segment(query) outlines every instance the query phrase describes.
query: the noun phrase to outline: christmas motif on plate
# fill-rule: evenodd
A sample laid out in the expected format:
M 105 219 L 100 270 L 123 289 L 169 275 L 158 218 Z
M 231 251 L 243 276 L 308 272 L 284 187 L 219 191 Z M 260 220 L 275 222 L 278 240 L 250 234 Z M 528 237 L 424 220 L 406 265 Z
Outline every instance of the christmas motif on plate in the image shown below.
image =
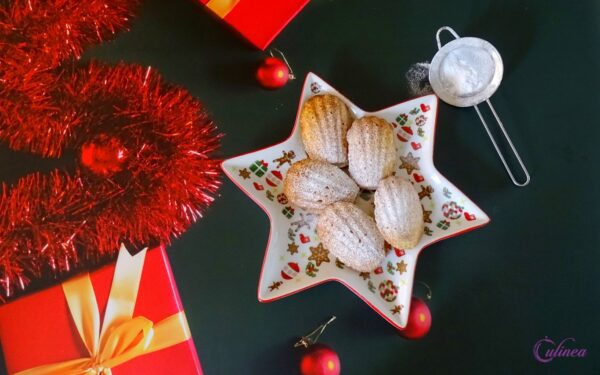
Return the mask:
M 329 255 L 329 251 L 323 247 L 322 243 L 319 243 L 318 245 L 314 247 L 310 247 L 310 250 L 311 254 L 308 258 L 308 260 L 312 260 L 315 261 L 316 265 L 319 266 L 324 262 L 330 262 Z
M 279 289 L 279 287 L 284 283 L 280 281 L 275 281 L 277 282 L 273 282 L 269 287 L 269 291 L 272 292 L 275 290 Z
M 281 172 L 278 170 L 271 170 L 265 180 L 267 184 L 268 185 L 272 187 L 277 187 L 282 184 L 283 180 L 283 176 Z
M 409 126 L 401 126 L 397 131 L 396 137 L 402 142 L 408 142 L 408 141 L 413 135 L 413 131 L 411 127 Z
M 379 291 L 381 298 L 388 302 L 391 302 L 396 300 L 398 293 L 398 288 L 391 280 L 387 280 L 382 282 L 379 284 Z
M 277 202 L 282 205 L 284 205 L 288 204 L 289 201 L 287 197 L 284 193 L 281 193 L 277 195 Z
M 473 221 L 477 219 L 476 215 L 468 212 L 465 212 L 464 215 L 466 220 L 469 221 Z
M 448 188 L 444 187 L 443 190 L 443 194 L 445 197 L 450 199 L 452 197 L 452 193 Z
M 420 170 L 420 168 L 418 164 L 420 160 L 420 157 L 414 157 L 412 153 L 413 152 L 409 152 L 404 156 L 400 156 L 401 163 L 400 167 L 401 169 L 405 169 L 408 174 L 412 173 L 416 170 Z
M 285 280 L 291 280 L 299 274 L 300 268 L 297 262 L 288 262 L 284 267 L 281 272 L 281 277 Z
M 403 306 L 401 305 L 396 305 L 390 310 L 393 315 L 400 314 L 400 313 L 402 310 Z
M 290 243 L 289 243 L 287 247 L 287 252 L 293 255 L 297 253 L 298 253 L 299 246 L 294 242 Z
M 423 219 L 424 223 L 432 223 L 431 216 L 431 215 L 433 211 L 429 210 L 427 210 L 423 208 Z
M 250 169 L 256 176 L 260 177 L 264 176 L 268 169 L 268 163 L 267 163 L 262 160 L 258 160 L 256 161 L 250 165 Z
M 447 230 L 450 226 L 450 222 L 447 220 L 441 220 L 437 223 L 437 227 L 443 230 Z
M 289 295 L 327 280 L 339 280 L 364 299 L 381 315 L 398 328 L 404 327 L 408 320 L 415 266 L 419 252 L 425 247 L 440 240 L 483 225 L 489 220 L 485 214 L 435 169 L 432 156 L 433 148 L 430 142 L 434 139 L 437 99 L 430 95 L 372 113 L 368 113 L 385 119 L 394 125 L 395 143 L 398 154 L 398 168 L 395 173 L 413 182 L 423 205 L 424 235 L 418 246 L 412 249 L 399 249 L 386 245 L 384 261 L 375 269 L 370 272 L 357 272 L 344 265 L 321 244 L 315 228 L 316 215 L 292 205 L 283 192 L 283 181 L 291 163 L 304 158 L 306 154 L 300 136 L 300 128 L 298 124 L 289 139 L 280 144 L 223 162 L 223 168 L 229 177 L 268 212 L 272 227 L 260 281 L 259 294 L 260 301 L 269 301 Z M 310 74 L 303 89 L 302 102 L 314 95 L 313 89 L 318 88 L 318 94 L 329 93 L 337 95 L 345 101 L 358 118 L 367 114 L 338 93 L 325 82 Z M 360 207 L 368 211 L 373 209 L 373 192 L 362 191 L 357 201 Z M 444 215 L 444 204 L 448 203 L 448 212 L 458 208 L 448 202 L 459 202 L 464 220 L 453 220 Z M 239 173 L 245 168 L 248 173 L 245 178 Z M 272 202 L 265 192 L 269 190 L 274 198 Z M 254 184 L 261 187 L 262 191 L 256 189 Z M 443 219 L 449 223 L 439 224 Z M 272 162 L 270 167 L 265 161 Z
M 313 82 L 310 87 L 312 93 L 315 94 L 319 94 L 321 90 L 321 85 L 317 82 Z
M 319 270 L 316 265 L 312 262 L 309 262 L 306 266 L 305 271 L 306 275 L 310 277 L 316 277 Z
M 408 122 L 408 115 L 404 113 L 402 113 L 397 116 L 396 121 L 400 126 L 403 126 L 407 124 Z
M 282 211 L 283 215 L 287 218 L 290 219 L 294 216 L 295 210 L 295 209 L 290 206 L 286 206 Z
M 396 268 L 398 272 L 402 275 L 403 274 L 407 271 L 407 265 L 403 260 L 396 264 Z
M 311 228 L 311 224 L 314 218 L 314 214 L 310 213 L 305 213 L 301 212 L 299 213 L 300 219 L 289 224 L 293 227 L 294 227 L 294 232 L 298 232 L 300 229 L 305 228 L 308 230 L 312 229 Z M 305 243 L 304 240 L 303 243 Z
M 273 160 L 273 162 L 277 164 L 276 168 L 280 168 L 287 163 L 290 167 L 292 164 L 293 158 L 294 160 L 296 156 L 294 151 L 293 150 L 291 151 L 283 151 L 283 156 L 280 157 Z
M 455 202 L 454 201 L 450 201 L 443 204 L 442 209 L 443 216 L 449 219 L 454 220 L 459 219 L 462 215 L 463 211 L 463 207 L 459 205 Z
M 244 179 L 249 179 L 251 175 L 247 168 L 242 168 L 244 169 L 239 170 L 239 176 L 243 178 Z
M 415 118 L 415 124 L 419 127 L 421 127 L 425 125 L 427 121 L 427 117 L 423 115 L 419 115 L 419 116 Z
M 418 192 L 418 195 L 421 200 L 426 197 L 430 199 L 432 199 L 432 194 L 434 191 L 433 187 L 429 185 L 425 186 L 421 186 L 421 190 L 422 191 Z

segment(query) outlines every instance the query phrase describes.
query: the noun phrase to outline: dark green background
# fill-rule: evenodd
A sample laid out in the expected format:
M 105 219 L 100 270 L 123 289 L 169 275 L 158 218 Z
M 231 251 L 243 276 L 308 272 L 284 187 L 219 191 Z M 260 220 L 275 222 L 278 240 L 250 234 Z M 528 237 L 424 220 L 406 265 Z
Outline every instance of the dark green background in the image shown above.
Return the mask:
M 440 105 L 435 161 L 438 168 L 493 218 L 489 226 L 430 247 L 421 255 L 416 278 L 430 284 L 435 294 L 429 304 L 434 319 L 430 335 L 417 342 L 399 338 L 392 327 L 343 286 L 330 283 L 270 304 L 260 304 L 255 295 L 269 227 L 266 215 L 229 181 L 225 181 L 220 196 L 201 221 L 171 246 L 170 257 L 203 367 L 207 374 L 297 374 L 298 351 L 292 348 L 294 340 L 334 313 L 339 318 L 321 339 L 339 352 L 344 374 L 523 373 L 600 373 L 599 267 L 599 231 L 600 91 L 600 2 L 596 1 L 503 1 L 313 0 L 272 44 L 285 52 L 299 78 L 275 93 L 261 90 L 253 79 L 256 65 L 266 54 L 255 50 L 190 0 L 147 0 L 129 32 L 88 52 L 85 58 L 133 62 L 156 67 L 166 79 L 186 87 L 207 106 L 225 136 L 220 156 L 225 158 L 284 140 L 292 127 L 303 76 L 313 70 L 363 108 L 375 110 L 410 98 L 404 74 L 412 63 L 430 59 L 436 51 L 434 34 L 441 25 L 452 25 L 461 35 L 478 36 L 491 41 L 501 52 L 505 65 L 504 81 L 493 100 L 532 174 L 532 182 L 527 188 L 512 187 L 473 110 Z M 543 366 L 532 358 L 532 345 L 545 335 L 558 340 L 571 336 L 590 351 L 585 359 L 558 359 Z M 32 171 L 61 166 L 62 162 L 46 161 L 0 149 L 0 177 L 9 183 Z

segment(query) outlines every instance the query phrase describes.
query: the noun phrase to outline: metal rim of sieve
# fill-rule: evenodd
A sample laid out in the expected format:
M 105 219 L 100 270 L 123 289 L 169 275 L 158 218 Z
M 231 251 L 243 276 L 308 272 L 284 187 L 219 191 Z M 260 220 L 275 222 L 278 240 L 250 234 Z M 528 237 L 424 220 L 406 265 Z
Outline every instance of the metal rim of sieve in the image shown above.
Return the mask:
M 473 37 L 468 37 L 460 38 L 455 34 L 456 39 L 442 46 L 438 44 L 440 48 L 433 58 L 430 66 L 429 75 L 429 81 L 434 92 L 445 102 L 454 106 L 461 107 L 468 107 L 476 105 L 490 98 L 495 92 L 499 86 L 503 76 L 503 63 L 500 55 L 497 49 L 490 43 L 482 39 Z M 442 83 L 440 75 L 442 65 L 446 60 L 447 54 L 458 48 L 462 48 L 481 49 L 487 52 L 492 59 L 494 66 L 494 72 L 491 80 L 486 87 L 482 90 L 469 96 L 458 96 L 448 91 Z

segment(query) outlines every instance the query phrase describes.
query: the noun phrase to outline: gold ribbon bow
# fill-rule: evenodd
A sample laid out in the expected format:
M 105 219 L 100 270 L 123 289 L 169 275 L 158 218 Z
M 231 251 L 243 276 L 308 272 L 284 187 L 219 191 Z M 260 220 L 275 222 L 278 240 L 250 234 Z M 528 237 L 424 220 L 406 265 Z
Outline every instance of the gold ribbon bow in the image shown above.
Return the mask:
M 225 18 L 226 15 L 233 10 L 240 0 L 209 0 L 205 5 L 214 13 L 220 18 Z
M 87 357 L 49 364 L 18 372 L 16 375 L 111 375 L 111 369 L 134 358 L 178 344 L 192 338 L 183 312 L 176 313 L 155 324 L 144 316 L 132 317 L 138 293 L 139 285 L 147 249 L 132 257 L 122 245 L 117 261 L 104 319 L 101 327 L 99 309 L 89 274 L 77 277 L 62 284 L 68 306 L 77 329 L 88 352 Z

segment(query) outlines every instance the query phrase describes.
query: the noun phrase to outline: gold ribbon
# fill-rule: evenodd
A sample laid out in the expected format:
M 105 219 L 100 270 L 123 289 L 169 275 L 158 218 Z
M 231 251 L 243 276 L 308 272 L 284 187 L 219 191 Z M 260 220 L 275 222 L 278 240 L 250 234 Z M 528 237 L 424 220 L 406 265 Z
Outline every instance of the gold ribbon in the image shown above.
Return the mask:
M 239 2 L 241 0 L 209 0 L 205 5 L 214 13 L 220 18 L 225 18 L 229 12 L 231 12 Z
M 191 336 L 184 312 L 176 313 L 155 324 L 144 316 L 132 317 L 138 293 L 139 285 L 147 249 L 132 257 L 122 244 L 118 257 L 103 322 L 101 327 L 99 310 L 89 273 L 63 283 L 63 289 L 72 318 L 88 352 L 88 356 L 62 362 L 44 365 L 19 372 L 15 375 L 111 375 L 111 369 L 134 358 L 166 348 L 188 340 Z

